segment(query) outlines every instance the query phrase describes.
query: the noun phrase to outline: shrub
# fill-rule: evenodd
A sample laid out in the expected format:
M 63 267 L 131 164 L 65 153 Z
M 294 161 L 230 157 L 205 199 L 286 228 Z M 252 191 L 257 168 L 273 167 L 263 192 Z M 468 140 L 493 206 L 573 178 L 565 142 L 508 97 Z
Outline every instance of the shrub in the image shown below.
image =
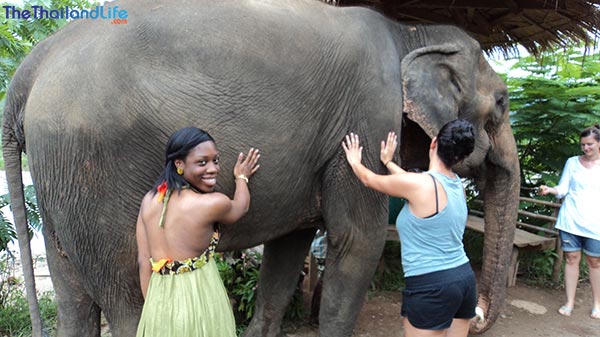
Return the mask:
M 27 336 L 31 334 L 31 322 L 29 314 L 28 303 L 20 280 L 16 277 L 14 272 L 15 264 L 15 259 L 8 251 L 0 252 L 0 336 L 10 336 L 14 337 Z M 39 305 L 46 332 L 53 335 L 56 328 L 57 306 L 54 298 L 54 294 L 50 292 L 42 294 L 39 299 Z
M 260 266 L 262 261 L 262 254 L 258 251 L 254 249 L 246 249 L 248 250 L 220 253 L 216 253 L 215 258 L 221 277 L 233 304 L 235 317 L 238 328 L 238 336 L 244 332 L 254 313 L 256 298 L 256 291 L 258 283 Z M 299 282 L 292 300 L 285 313 L 284 317 L 291 320 L 303 318 L 304 314 L 303 298 L 301 289 L 302 279 L 299 274 Z
M 239 251 L 215 254 L 215 258 L 220 274 L 226 289 L 231 297 L 234 304 L 234 311 L 238 325 L 247 325 L 254 313 L 255 293 L 258 281 L 260 264 L 262 259 L 261 253 L 251 250 Z
M 32 235 L 32 230 L 40 230 L 42 226 L 41 217 L 38 206 L 34 186 L 30 185 L 24 188 L 25 203 L 29 227 L 30 239 Z M 16 239 L 16 233 L 14 229 L 14 226 L 10 220 L 2 213 L 0 213 L 0 251 L 5 251 L 8 245 L 11 241 Z M 0 209 L 10 205 L 10 199 L 8 194 L 0 195 Z

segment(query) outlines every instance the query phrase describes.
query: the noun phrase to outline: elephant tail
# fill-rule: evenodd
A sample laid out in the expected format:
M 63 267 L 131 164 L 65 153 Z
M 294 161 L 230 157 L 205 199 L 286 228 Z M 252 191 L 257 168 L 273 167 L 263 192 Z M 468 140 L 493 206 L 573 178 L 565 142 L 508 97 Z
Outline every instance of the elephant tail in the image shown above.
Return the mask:
M 2 145 L 8 188 L 18 241 L 27 297 L 32 325 L 32 336 L 42 337 L 42 322 L 36 292 L 32 256 L 29 237 L 22 177 L 22 171 L 21 158 L 25 148 L 25 142 L 23 122 L 23 114 L 33 78 L 33 69 L 24 66 L 26 62 L 19 69 L 14 76 L 6 96 L 5 108 L 3 114 Z

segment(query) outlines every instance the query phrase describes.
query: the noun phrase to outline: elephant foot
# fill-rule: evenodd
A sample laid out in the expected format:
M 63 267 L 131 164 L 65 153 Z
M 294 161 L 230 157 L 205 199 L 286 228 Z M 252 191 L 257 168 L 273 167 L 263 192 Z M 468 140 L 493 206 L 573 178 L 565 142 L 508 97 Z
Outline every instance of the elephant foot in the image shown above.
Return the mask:
M 242 337 L 282 337 L 284 336 L 281 331 L 279 327 L 275 328 L 276 329 L 265 327 L 264 324 L 261 328 L 261 324 L 251 323 L 245 331 Z

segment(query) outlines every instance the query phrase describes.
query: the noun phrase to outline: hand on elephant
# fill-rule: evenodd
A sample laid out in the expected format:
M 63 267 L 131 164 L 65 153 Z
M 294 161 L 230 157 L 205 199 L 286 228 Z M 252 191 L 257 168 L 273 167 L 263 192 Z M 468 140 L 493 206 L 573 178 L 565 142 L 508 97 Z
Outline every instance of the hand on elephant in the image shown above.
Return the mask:
M 248 154 L 244 160 L 244 153 L 239 153 L 237 161 L 233 170 L 234 177 L 238 177 L 242 176 L 246 178 L 250 178 L 259 168 L 261 166 L 257 164 L 260 157 L 259 150 L 257 149 L 251 148 L 248 153 Z
M 393 131 L 388 133 L 387 140 L 381 142 L 380 161 L 385 165 L 392 161 L 398 144 L 397 135 Z
M 347 157 L 348 162 L 351 166 L 355 166 L 356 164 L 360 164 L 362 159 L 362 147 L 359 143 L 359 138 L 357 134 L 351 133 L 348 135 L 346 135 L 345 139 L 342 143 L 342 146 L 346 154 L 346 159 Z

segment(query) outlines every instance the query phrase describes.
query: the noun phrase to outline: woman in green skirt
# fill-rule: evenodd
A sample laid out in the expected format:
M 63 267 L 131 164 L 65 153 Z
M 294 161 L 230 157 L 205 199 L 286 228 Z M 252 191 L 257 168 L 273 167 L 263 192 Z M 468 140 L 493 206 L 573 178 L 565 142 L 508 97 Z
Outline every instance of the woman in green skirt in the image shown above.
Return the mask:
M 213 138 L 204 131 L 191 126 L 177 131 L 170 138 L 167 145 L 165 167 L 151 191 L 147 193 L 141 204 L 136 229 L 140 282 L 145 301 L 137 332 L 138 337 L 148 337 L 152 336 L 236 337 L 236 329 L 231 305 L 214 261 L 213 254 L 219 238 L 216 224 L 231 224 L 240 219 L 248 210 L 250 201 L 247 181 L 258 169 L 259 150 L 251 149 L 246 157 L 240 153 L 233 171 L 236 187 L 233 200 L 215 190 L 219 169 L 219 155 Z

